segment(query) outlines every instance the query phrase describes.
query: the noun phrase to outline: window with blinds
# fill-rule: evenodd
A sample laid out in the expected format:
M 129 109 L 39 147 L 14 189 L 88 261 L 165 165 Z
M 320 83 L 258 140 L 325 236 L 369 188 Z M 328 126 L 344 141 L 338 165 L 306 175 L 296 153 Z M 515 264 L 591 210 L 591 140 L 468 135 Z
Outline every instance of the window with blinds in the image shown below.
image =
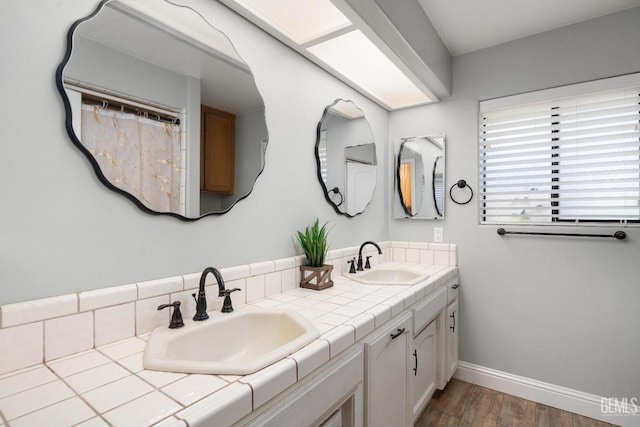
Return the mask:
M 506 102 L 495 100 L 480 103 L 479 142 L 480 223 L 485 224 L 581 224 L 585 223 L 614 224 L 640 221 L 640 81 L 636 86 L 605 90 L 562 97 L 551 97 L 533 102 L 515 103 L 517 97 Z M 553 95 L 554 90 L 543 91 L 545 96 Z M 537 98 L 528 94 L 523 99 Z

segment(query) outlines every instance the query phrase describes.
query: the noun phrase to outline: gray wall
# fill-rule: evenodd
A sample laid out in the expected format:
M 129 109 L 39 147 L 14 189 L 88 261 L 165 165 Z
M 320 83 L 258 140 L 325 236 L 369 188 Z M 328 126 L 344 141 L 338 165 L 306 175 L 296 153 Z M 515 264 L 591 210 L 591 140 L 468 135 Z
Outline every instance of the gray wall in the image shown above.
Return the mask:
M 636 228 L 627 229 L 628 239 L 624 241 L 562 238 L 498 237 L 495 226 L 478 226 L 477 197 L 471 203 L 462 207 L 447 200 L 445 222 L 391 220 L 390 235 L 391 239 L 432 240 L 433 226 L 444 226 L 445 241 L 458 243 L 461 280 L 461 360 L 523 376 L 603 396 L 634 397 L 640 396 L 640 383 L 638 326 L 640 322 L 640 231 Z M 477 120 L 479 100 L 640 71 L 640 7 L 632 10 L 454 58 L 453 97 L 438 104 L 392 113 L 390 117 L 390 142 L 405 136 L 445 132 L 447 136 L 447 187 L 464 178 L 477 193 Z
M 208 217 L 195 222 L 184 222 L 168 217 L 147 215 L 123 197 L 108 190 L 100 184 L 88 162 L 66 136 L 61 98 L 56 89 L 54 75 L 66 47 L 66 32 L 74 21 L 91 13 L 98 2 L 71 0 L 60 2 L 39 2 L 38 8 L 28 7 L 20 0 L 4 1 L 0 29 L 0 49 L 5 78 L 0 79 L 0 92 L 6 102 L 0 103 L 0 115 L 5 121 L 2 138 L 6 161 L 0 171 L 3 206 L 0 217 L 0 304 L 20 301 L 200 271 L 208 265 L 223 267 L 301 254 L 293 240 L 294 232 L 312 223 L 316 217 L 331 223 L 330 244 L 335 248 L 357 245 L 366 240 L 384 240 L 388 234 L 385 185 L 378 185 L 372 203 L 364 214 L 352 219 L 337 215 L 325 200 L 317 178 L 314 153 L 316 127 L 326 106 L 338 98 L 353 99 L 364 112 L 371 124 L 374 137 L 383 146 L 388 136 L 388 113 L 218 3 L 207 0 L 193 1 L 205 16 L 230 37 L 239 53 L 251 67 L 265 102 L 270 141 L 266 155 L 266 167 L 249 198 L 237 204 L 227 215 Z M 380 164 L 385 164 L 386 151 L 379 147 Z

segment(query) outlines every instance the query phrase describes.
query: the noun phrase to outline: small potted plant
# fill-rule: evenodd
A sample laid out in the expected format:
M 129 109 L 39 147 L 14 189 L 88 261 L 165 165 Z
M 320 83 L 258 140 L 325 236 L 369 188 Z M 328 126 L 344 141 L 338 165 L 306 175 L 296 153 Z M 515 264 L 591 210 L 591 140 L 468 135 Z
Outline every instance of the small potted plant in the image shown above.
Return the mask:
M 298 231 L 297 238 L 300 245 L 305 254 L 308 264 L 300 266 L 301 274 L 301 278 L 300 287 L 309 289 L 319 290 L 332 287 L 331 272 L 334 266 L 324 264 L 328 248 L 327 238 L 328 234 L 327 224 L 319 226 L 319 219 L 316 218 L 314 224 L 305 228 L 304 232 Z

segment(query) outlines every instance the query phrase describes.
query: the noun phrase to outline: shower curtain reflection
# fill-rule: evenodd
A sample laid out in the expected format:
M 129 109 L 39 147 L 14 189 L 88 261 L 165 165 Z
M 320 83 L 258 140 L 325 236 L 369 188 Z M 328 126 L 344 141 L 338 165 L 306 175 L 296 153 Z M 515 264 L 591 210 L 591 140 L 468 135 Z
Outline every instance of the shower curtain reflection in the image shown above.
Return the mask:
M 181 194 L 182 187 L 181 146 L 180 126 L 129 113 L 105 109 L 98 106 L 83 104 L 81 122 L 81 140 L 97 161 L 104 176 L 117 187 L 133 195 L 151 210 L 162 212 L 171 212 L 184 215 L 184 203 Z

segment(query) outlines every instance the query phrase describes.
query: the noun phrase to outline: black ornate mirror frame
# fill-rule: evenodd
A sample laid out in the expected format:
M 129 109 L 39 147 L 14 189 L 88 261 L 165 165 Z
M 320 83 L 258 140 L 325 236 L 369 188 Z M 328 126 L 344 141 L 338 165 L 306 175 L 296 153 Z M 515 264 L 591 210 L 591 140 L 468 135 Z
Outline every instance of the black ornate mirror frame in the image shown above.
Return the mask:
M 253 185 L 247 194 L 239 198 L 233 204 L 223 211 L 219 211 L 209 212 L 198 217 L 188 217 L 172 212 L 161 212 L 150 209 L 132 194 L 116 186 L 107 179 L 103 173 L 97 161 L 92 154 L 82 143 L 77 136 L 73 128 L 71 104 L 64 85 L 63 73 L 65 68 L 71 57 L 73 46 L 73 41 L 75 32 L 78 26 L 94 18 L 111 0 L 102 0 L 91 14 L 74 22 L 68 31 L 66 37 L 66 49 L 63 59 L 56 69 L 55 79 L 57 88 L 61 96 L 64 105 L 65 117 L 65 127 L 68 135 L 73 143 L 85 156 L 92 166 L 98 178 L 105 187 L 127 198 L 143 211 L 152 215 L 161 215 L 170 216 L 185 221 L 194 221 L 208 216 L 225 214 L 236 204 L 250 195 L 253 190 Z M 264 169 L 264 164 L 256 177 L 256 180 L 262 173 Z

